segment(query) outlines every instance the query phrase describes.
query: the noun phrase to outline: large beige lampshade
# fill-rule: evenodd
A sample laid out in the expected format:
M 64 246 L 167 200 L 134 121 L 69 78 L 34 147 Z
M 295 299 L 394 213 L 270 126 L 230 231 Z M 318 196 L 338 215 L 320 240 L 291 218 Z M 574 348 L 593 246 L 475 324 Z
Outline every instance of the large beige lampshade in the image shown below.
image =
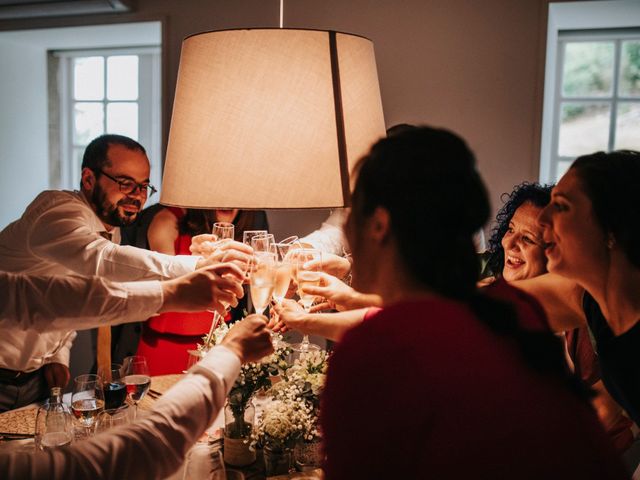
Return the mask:
M 163 204 L 194 208 L 242 208 L 246 209 L 315 208 L 341 207 L 349 204 L 349 173 L 357 161 L 385 131 L 373 46 L 370 40 L 354 35 L 324 31 L 285 29 L 247 29 L 210 32 L 189 36 L 183 43 L 160 200 Z

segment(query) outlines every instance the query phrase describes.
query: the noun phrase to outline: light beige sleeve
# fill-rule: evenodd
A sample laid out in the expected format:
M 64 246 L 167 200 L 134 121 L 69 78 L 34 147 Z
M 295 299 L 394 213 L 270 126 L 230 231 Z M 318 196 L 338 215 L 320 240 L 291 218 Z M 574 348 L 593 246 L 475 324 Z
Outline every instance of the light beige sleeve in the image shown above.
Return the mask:
M 7 327 L 36 330 L 40 332 L 89 329 L 102 325 L 118 324 L 135 321 L 149 317 L 158 312 L 162 305 L 162 289 L 159 281 L 115 283 L 99 277 L 28 275 L 0 272 L 0 327 Z
M 240 362 L 234 353 L 222 346 L 217 346 L 188 375 L 165 394 L 155 405 L 153 412 L 147 417 L 133 424 L 101 434 L 87 441 L 73 444 L 71 448 L 45 452 L 0 454 L 0 474 L 1 478 L 62 480 L 79 478 L 148 479 L 164 478 L 178 469 L 189 449 L 214 420 L 224 403 L 225 398 L 239 372 Z

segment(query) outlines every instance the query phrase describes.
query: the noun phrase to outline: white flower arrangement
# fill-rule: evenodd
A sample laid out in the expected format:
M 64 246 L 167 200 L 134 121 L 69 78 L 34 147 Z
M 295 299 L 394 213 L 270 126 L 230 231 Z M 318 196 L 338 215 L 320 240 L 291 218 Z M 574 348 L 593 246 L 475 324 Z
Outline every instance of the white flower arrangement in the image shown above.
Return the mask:
M 203 343 L 201 344 L 197 344 L 197 350 L 203 355 L 207 352 L 214 346 L 220 344 L 222 340 L 235 323 L 230 325 L 224 321 L 220 321 L 214 330 L 208 334 L 202 337 Z
M 277 383 L 267 392 L 274 400 L 264 410 L 259 420 L 257 429 L 252 437 L 252 445 L 263 446 L 279 449 L 292 447 L 297 441 L 312 442 L 317 440 L 321 437 L 318 427 L 318 422 L 320 398 L 324 388 L 328 363 L 328 355 L 326 351 L 315 351 L 307 353 L 303 358 L 296 360 L 290 368 L 282 373 L 282 381 Z
M 292 448 L 298 440 L 304 440 L 311 441 L 319 436 L 317 429 L 317 418 L 312 407 L 300 398 L 296 400 L 274 400 L 266 406 L 262 413 L 257 427 L 252 436 L 252 445 L 267 446 L 276 450 Z

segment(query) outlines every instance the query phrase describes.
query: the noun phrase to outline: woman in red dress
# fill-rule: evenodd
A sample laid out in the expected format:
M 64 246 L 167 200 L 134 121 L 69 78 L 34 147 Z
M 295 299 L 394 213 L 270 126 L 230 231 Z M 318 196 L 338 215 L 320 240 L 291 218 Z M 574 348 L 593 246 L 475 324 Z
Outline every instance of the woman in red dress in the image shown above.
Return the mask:
M 186 368 L 188 361 L 188 350 L 195 349 L 197 344 L 202 342 L 202 337 L 209 332 L 213 317 L 211 312 L 204 311 L 196 313 L 167 312 L 151 318 L 144 325 L 137 353 L 147 358 L 151 375 L 159 375 L 180 373 Z M 170 255 L 191 255 L 189 248 L 193 236 L 205 233 L 211 233 L 214 222 L 229 222 L 235 224 L 235 239 L 241 241 L 244 229 L 268 229 L 266 214 L 260 211 L 182 209 L 175 207 L 165 207 L 156 214 L 150 224 L 147 235 L 150 249 Z M 246 295 L 235 308 L 230 311 L 225 321 L 234 321 L 242 317 L 246 304 Z

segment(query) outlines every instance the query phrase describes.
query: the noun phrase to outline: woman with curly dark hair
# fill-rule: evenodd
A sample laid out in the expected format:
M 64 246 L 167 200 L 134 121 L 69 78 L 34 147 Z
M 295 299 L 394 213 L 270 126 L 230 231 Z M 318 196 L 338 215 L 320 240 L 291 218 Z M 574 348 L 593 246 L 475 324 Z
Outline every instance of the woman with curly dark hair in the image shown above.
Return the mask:
M 578 157 L 553 190 L 551 203 L 546 207 L 540 217 L 543 228 L 549 274 L 517 282 L 517 286 L 536 296 L 546 311 L 553 328 L 560 332 L 586 324 L 594 338 L 604 382 L 610 393 L 636 423 L 640 423 L 640 264 L 640 204 L 637 193 L 637 186 L 640 181 L 640 153 L 633 151 L 617 151 L 608 153 L 602 152 Z
M 523 182 L 515 187 L 511 194 L 502 194 L 502 199 L 505 203 L 496 216 L 496 225 L 493 229 L 489 242 L 489 249 L 490 253 L 487 265 L 491 273 L 496 276 L 502 275 L 508 281 L 533 277 L 546 272 L 546 260 L 542 238 L 542 229 L 537 223 L 537 218 L 542 210 L 550 202 L 552 185 L 542 185 L 538 183 Z
M 511 281 L 529 279 L 547 273 L 547 259 L 544 252 L 543 227 L 537 220 L 542 211 L 550 202 L 553 185 L 541 185 L 537 183 L 522 182 L 509 194 L 505 193 L 502 197 L 505 203 L 496 216 L 496 223 L 489 241 L 490 251 L 488 266 L 494 277 L 502 277 L 506 281 Z M 618 451 L 624 452 L 633 444 L 632 422 L 624 416 L 621 409 L 611 397 L 602 382 L 598 360 L 593 348 L 588 330 L 585 326 L 565 332 L 568 361 L 571 367 L 582 380 L 593 389 L 596 395 L 592 398 L 592 402 L 604 427 Z

